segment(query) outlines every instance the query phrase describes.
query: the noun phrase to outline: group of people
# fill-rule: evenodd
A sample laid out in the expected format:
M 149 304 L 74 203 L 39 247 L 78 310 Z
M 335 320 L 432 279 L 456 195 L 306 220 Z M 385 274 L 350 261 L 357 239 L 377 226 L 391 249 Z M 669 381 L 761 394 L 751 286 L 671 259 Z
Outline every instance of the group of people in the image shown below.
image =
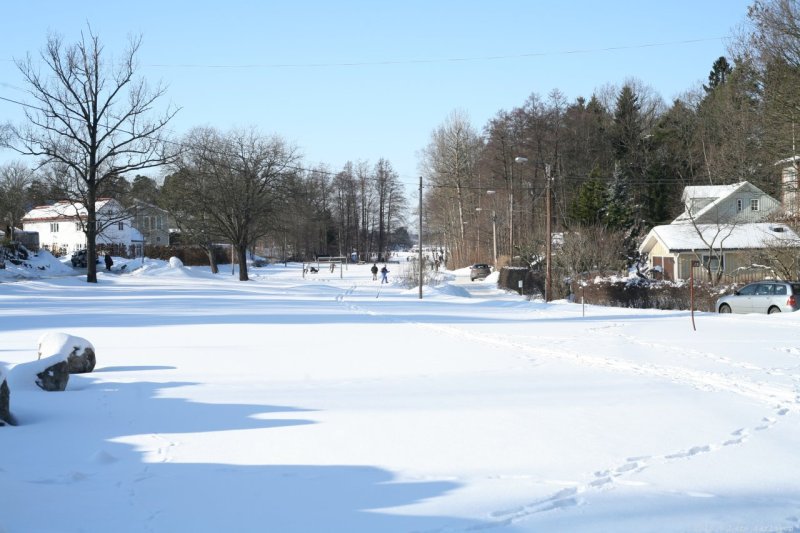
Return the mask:
M 380 269 L 381 277 L 381 284 L 388 283 L 388 275 L 389 271 L 385 265 Z M 370 270 L 373 276 L 373 280 L 377 280 L 377 275 L 379 271 L 376 263 L 374 263 Z

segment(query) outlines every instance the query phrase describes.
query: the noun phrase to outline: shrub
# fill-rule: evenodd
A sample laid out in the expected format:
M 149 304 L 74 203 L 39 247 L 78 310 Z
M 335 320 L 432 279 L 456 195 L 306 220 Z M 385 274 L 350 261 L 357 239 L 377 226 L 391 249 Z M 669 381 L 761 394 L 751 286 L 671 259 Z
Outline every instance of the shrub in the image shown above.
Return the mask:
M 618 307 L 675 310 L 689 310 L 691 306 L 691 290 L 688 284 L 634 278 L 627 280 L 619 280 L 597 279 L 593 281 L 572 281 L 570 287 L 576 302 L 582 301 L 591 304 Z M 705 283 L 695 283 L 694 292 L 694 309 L 701 311 L 714 311 L 714 302 L 724 292 L 724 288 Z
M 150 258 L 155 259 L 168 260 L 172 257 L 178 257 L 186 266 L 203 266 L 209 264 L 207 252 L 198 246 L 192 245 L 171 245 L 169 246 L 147 246 L 145 250 L 145 255 Z M 226 251 L 220 247 L 215 247 L 214 250 L 215 257 L 218 264 L 230 263 L 230 257 Z

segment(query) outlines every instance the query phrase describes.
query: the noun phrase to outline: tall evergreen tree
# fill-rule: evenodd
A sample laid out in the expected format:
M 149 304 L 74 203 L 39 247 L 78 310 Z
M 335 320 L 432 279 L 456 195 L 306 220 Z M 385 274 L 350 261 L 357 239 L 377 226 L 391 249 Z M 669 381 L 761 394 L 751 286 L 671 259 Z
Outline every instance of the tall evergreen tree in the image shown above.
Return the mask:
M 724 56 L 720 56 L 713 64 L 708 77 L 708 85 L 702 85 L 706 93 L 712 92 L 718 86 L 725 83 L 732 71 L 732 67 Z

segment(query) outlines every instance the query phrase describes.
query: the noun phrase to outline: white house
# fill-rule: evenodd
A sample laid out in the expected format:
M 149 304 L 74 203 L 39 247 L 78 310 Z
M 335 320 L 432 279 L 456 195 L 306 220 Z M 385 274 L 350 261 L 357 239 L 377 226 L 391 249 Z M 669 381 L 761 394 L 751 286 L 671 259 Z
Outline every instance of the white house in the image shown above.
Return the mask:
M 671 223 L 676 224 L 693 222 L 699 224 L 741 223 L 760 222 L 772 216 L 780 213 L 781 206 L 780 202 L 749 182 L 745 181 L 734 184 L 715 186 L 686 186 L 681 197 L 684 204 L 684 212 Z
M 683 192 L 684 212 L 668 225 L 657 226 L 652 228 L 639 247 L 639 252 L 647 258 L 647 264 L 651 271 L 660 271 L 666 280 L 689 279 L 693 263 L 708 266 L 713 270 L 728 274 L 750 266 L 754 252 L 767 249 L 800 247 L 800 238 L 785 224 L 766 222 L 770 218 L 779 217 L 782 213 L 781 203 L 749 182 L 745 181 L 733 184 L 717 186 L 686 186 Z
M 674 224 L 655 226 L 648 234 L 639 248 L 640 253 L 647 255 L 649 269 L 662 272 L 664 279 L 670 280 L 689 279 L 693 261 L 703 265 L 710 264 L 712 270 L 716 271 L 722 260 L 720 271 L 729 274 L 741 268 L 749 267 L 751 257 L 753 252 L 770 248 L 800 248 L 800 237 L 785 224 L 774 223 L 714 224 Z
M 39 206 L 26 213 L 22 220 L 24 230 L 38 232 L 40 246 L 56 255 L 64 255 L 86 248 L 87 240 L 83 229 L 86 222 L 87 212 L 84 204 L 61 201 L 53 205 Z M 98 232 L 96 243 L 100 245 L 123 245 L 127 250 L 133 245 L 137 254 L 141 252 L 143 234 L 132 226 L 133 219 L 116 200 L 104 198 L 97 200 L 95 205 L 97 218 Z

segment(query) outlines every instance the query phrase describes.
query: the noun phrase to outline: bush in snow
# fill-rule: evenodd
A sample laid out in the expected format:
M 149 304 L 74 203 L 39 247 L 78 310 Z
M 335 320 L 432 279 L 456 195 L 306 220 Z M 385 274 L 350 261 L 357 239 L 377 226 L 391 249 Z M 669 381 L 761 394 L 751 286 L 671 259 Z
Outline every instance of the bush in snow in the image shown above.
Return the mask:
M 641 278 L 617 279 L 597 278 L 589 281 L 575 280 L 571 281 L 571 290 L 574 295 L 574 301 L 579 302 L 584 298 L 585 303 L 597 305 L 632 308 L 644 308 L 670 310 L 688 310 L 691 306 L 691 295 L 689 283 L 646 280 Z M 696 283 L 694 289 L 694 309 L 702 311 L 714 311 L 714 301 L 720 296 L 720 287 L 714 287 L 707 283 Z
M 49 332 L 40 337 L 38 344 L 38 358 L 47 357 L 55 355 L 59 355 L 67 361 L 69 373 L 87 373 L 92 371 L 96 364 L 96 357 L 94 347 L 89 341 L 83 338 L 56 332 Z

